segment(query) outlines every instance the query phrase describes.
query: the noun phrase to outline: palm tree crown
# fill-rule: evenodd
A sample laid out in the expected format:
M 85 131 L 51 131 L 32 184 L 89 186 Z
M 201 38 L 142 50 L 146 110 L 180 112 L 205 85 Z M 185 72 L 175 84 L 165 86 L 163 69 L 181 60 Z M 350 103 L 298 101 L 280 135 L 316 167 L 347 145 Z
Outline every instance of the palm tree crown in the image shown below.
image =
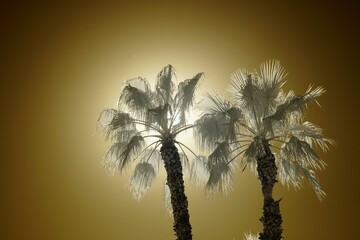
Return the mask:
M 244 154 L 240 162 L 244 170 L 247 165 L 257 174 L 260 181 L 263 198 L 263 214 L 260 220 L 263 225 L 263 230 L 259 235 L 259 239 L 266 240 L 282 240 L 282 218 L 280 210 L 279 200 L 273 200 L 273 188 L 278 176 L 283 184 L 292 185 L 299 188 L 303 178 L 308 179 L 320 200 L 326 195 L 321 188 L 314 171 L 323 169 L 325 164 L 314 151 L 313 147 L 314 143 L 326 151 L 333 141 L 324 137 L 320 128 L 309 122 L 304 122 L 303 106 L 311 102 L 324 93 L 324 89 L 320 87 L 313 88 L 310 86 L 304 95 L 299 96 L 290 91 L 286 94 L 282 89 L 286 74 L 278 61 L 270 61 L 261 65 L 259 72 L 254 71 L 238 70 L 233 74 L 229 90 L 232 95 L 232 101 L 227 101 L 216 95 L 208 95 L 205 104 L 202 108 L 205 113 L 196 123 L 195 135 L 202 148 L 212 149 L 207 161 L 203 162 L 201 170 L 192 168 L 194 175 L 198 175 L 206 167 L 210 173 L 207 183 L 207 189 L 213 190 L 218 186 L 221 191 L 225 192 L 230 188 L 236 159 L 239 155 Z
M 267 143 L 276 156 L 276 164 L 279 170 L 278 174 L 281 182 L 299 188 L 303 178 L 307 178 L 320 200 L 326 195 L 321 188 L 314 171 L 323 169 L 325 164 L 314 151 L 314 144 L 320 146 L 324 152 L 333 141 L 323 136 L 321 129 L 312 123 L 304 120 L 303 107 L 317 98 L 325 92 L 322 87 L 309 87 L 303 96 L 296 95 L 292 90 L 286 93 L 281 89 L 285 82 L 284 79 L 286 75 L 284 69 L 278 61 L 269 61 L 262 64 L 259 72 L 255 71 L 239 70 L 232 74 L 229 90 L 232 96 L 231 101 L 227 101 L 218 95 L 208 94 L 206 99 L 200 106 L 204 113 L 196 123 L 195 136 L 200 146 L 204 149 L 211 149 L 209 157 L 205 164 L 210 173 L 207 183 L 207 188 L 212 191 L 217 187 L 224 192 L 230 190 L 236 158 L 242 153 L 241 166 L 244 170 L 247 165 L 256 172 L 257 163 L 256 159 L 260 154 L 265 154 L 264 143 Z
M 158 170 L 162 158 L 167 175 L 165 187 L 165 201 L 171 200 L 171 206 L 167 201 L 167 208 L 172 211 L 174 219 L 174 230 L 179 240 L 192 240 L 191 226 L 189 220 L 188 205 L 187 198 L 185 194 L 183 176 L 186 171 L 188 158 L 185 153 L 184 148 L 192 152 L 186 145 L 176 140 L 179 133 L 194 126 L 186 123 L 187 113 L 194 101 L 195 91 L 202 74 L 198 73 L 192 78 L 179 83 L 177 88 L 173 81 L 175 72 L 172 66 L 168 65 L 161 70 L 157 77 L 155 89 L 151 89 L 147 80 L 143 78 L 138 78 L 127 81 L 120 95 L 117 109 L 106 109 L 101 113 L 98 121 L 99 127 L 105 130 L 107 138 L 111 140 L 112 144 L 104 157 L 104 165 L 111 173 L 120 172 L 133 160 L 140 159 L 129 181 L 129 188 L 135 198 L 140 200 L 149 189 Z M 181 149 L 182 153 L 178 153 L 177 147 Z M 154 141 L 145 141 L 152 138 Z
M 187 114 L 194 101 L 196 87 L 203 73 L 198 73 L 192 78 L 179 83 L 176 89 L 173 80 L 175 74 L 173 66 L 168 65 L 158 74 L 154 91 L 151 88 L 149 82 L 145 79 L 140 77 L 126 81 L 125 85 L 120 96 L 117 109 L 105 109 L 100 115 L 98 122 L 98 126 L 105 130 L 107 139 L 111 140 L 112 144 L 105 156 L 103 162 L 106 169 L 113 175 L 116 171 L 120 172 L 130 163 L 134 160 L 140 159 L 129 181 L 129 188 L 137 200 L 141 199 L 148 190 L 155 175 L 159 169 L 161 157 L 158 148 L 164 140 L 170 137 L 174 139 L 179 133 L 194 126 L 186 123 Z M 175 140 L 176 145 L 183 149 L 183 147 L 188 148 L 185 144 Z M 187 159 L 186 154 L 180 154 L 183 162 Z M 146 138 L 156 139 L 153 141 L 145 141 Z

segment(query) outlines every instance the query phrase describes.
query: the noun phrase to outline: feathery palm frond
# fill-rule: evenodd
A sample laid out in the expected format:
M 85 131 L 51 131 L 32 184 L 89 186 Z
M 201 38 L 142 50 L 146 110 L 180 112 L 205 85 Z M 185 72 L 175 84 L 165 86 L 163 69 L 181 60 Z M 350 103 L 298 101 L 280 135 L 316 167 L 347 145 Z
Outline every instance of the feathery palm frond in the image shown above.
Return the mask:
M 206 189 L 208 193 L 213 193 L 218 187 L 218 189 L 221 194 L 226 194 L 232 189 L 233 175 L 234 170 L 236 166 L 234 162 L 228 163 L 224 162 L 220 162 L 215 165 L 212 165 L 210 171 L 210 175 L 206 185 Z
M 110 137 L 117 142 L 125 142 L 129 140 L 133 136 L 140 134 L 136 129 L 124 129 L 120 130 L 114 131 L 113 132 Z
M 152 165 L 154 169 L 154 170 L 156 174 L 159 170 L 159 169 L 161 162 L 161 155 L 159 151 L 155 148 L 151 148 L 145 149 L 143 153 L 140 155 L 142 155 L 140 161 L 142 163 L 148 163 Z
M 109 173 L 113 173 L 116 169 L 121 172 L 125 166 L 129 163 L 130 159 L 134 156 L 141 150 L 145 143 L 144 138 L 140 135 L 136 135 L 131 137 L 131 139 L 127 142 L 117 142 L 112 145 L 105 156 L 104 162 L 104 166 L 111 172 Z
M 276 107 L 277 101 L 278 96 L 281 90 L 281 87 L 285 84 L 284 78 L 286 77 L 285 70 L 281 65 L 279 61 L 268 61 L 260 65 L 260 80 L 259 78 L 260 84 L 259 90 L 260 92 L 259 97 L 263 98 L 262 102 L 264 103 L 264 111 L 258 114 L 263 117 L 264 117 L 270 112 L 274 111 Z
M 126 146 L 120 157 L 120 170 L 122 170 L 125 165 L 130 161 L 130 158 L 140 151 L 144 146 L 145 145 L 145 141 L 143 137 L 140 135 L 134 135 L 130 140 L 126 145 Z
M 111 134 L 112 131 L 128 129 L 135 129 L 135 125 L 134 120 L 130 115 L 130 114 L 124 112 L 118 111 L 114 114 L 114 115 L 110 123 L 108 124 L 107 129 L 109 134 Z
M 236 134 L 239 129 L 239 124 L 242 120 L 243 115 L 241 110 L 236 107 L 231 105 L 231 103 L 227 101 L 222 99 L 219 95 L 213 94 L 215 95 L 206 94 L 206 97 L 198 108 L 203 110 L 205 114 L 203 114 L 201 118 L 195 122 L 194 136 L 197 140 L 197 142 L 201 148 L 213 149 L 217 145 L 213 144 L 217 141 L 221 141 L 225 140 L 234 141 L 236 140 Z
M 200 148 L 205 149 L 213 149 L 216 145 L 216 141 L 223 141 L 225 137 L 226 133 L 226 128 L 228 121 L 227 116 L 223 115 L 204 114 L 200 119 L 195 122 L 194 135 L 195 140 L 196 138 L 196 142 Z
M 302 113 L 302 107 L 306 105 L 308 103 L 314 100 L 318 97 L 322 95 L 325 91 L 323 87 L 317 87 L 314 89 L 310 86 L 306 92 L 303 96 L 296 96 L 291 93 L 284 99 L 284 102 L 278 105 L 275 112 L 271 115 L 264 118 L 264 121 L 266 121 L 267 126 L 270 132 L 274 124 L 286 122 L 292 115 L 293 114 L 297 114 Z
M 262 81 L 262 85 L 263 84 L 267 87 L 271 86 L 276 85 L 279 83 L 283 82 L 283 81 L 287 74 L 285 73 L 285 69 L 281 66 L 280 62 L 276 60 L 269 60 L 271 61 L 267 61 L 260 65 L 260 77 Z M 276 96 L 277 98 L 277 93 Z
M 193 179 L 195 181 L 196 185 L 200 186 L 205 185 L 209 178 L 210 174 L 210 173 L 207 166 L 208 166 L 208 159 L 204 156 L 198 156 L 192 161 L 191 170 L 191 179 Z
M 171 194 L 170 189 L 167 183 L 168 182 L 164 182 L 164 203 L 166 211 L 170 217 L 173 217 L 173 211 L 171 203 Z
M 179 111 L 180 124 L 186 124 L 185 117 L 185 113 L 193 103 L 195 95 L 195 91 L 198 83 L 200 79 L 203 75 L 203 73 L 198 73 L 192 78 L 179 83 L 176 98 L 177 102 L 178 100 L 177 106 L 178 104 L 178 109 L 174 109 L 174 111 Z
M 113 109 L 108 109 L 110 108 L 106 109 L 105 109 L 101 112 L 97 122 L 97 130 L 103 129 L 109 126 L 109 125 L 112 121 L 114 117 L 118 111 L 119 110 Z
M 134 198 L 139 201 L 147 192 L 150 188 L 153 180 L 155 177 L 155 171 L 153 165 L 149 163 L 145 162 L 141 162 L 137 164 L 135 169 L 129 180 L 128 187 Z
M 125 142 L 117 142 L 113 144 L 112 145 L 107 151 L 103 159 L 102 163 L 104 167 L 108 172 L 108 174 L 113 175 L 120 169 L 119 167 L 119 163 L 121 154 L 125 148 L 126 144 Z
M 226 163 L 227 165 L 228 159 L 231 153 L 231 149 L 228 142 L 224 141 L 225 142 L 218 142 L 216 147 L 213 152 L 209 155 L 208 160 L 208 168 L 211 169 L 212 169 L 212 167 L 221 163 Z
M 260 139 L 254 139 L 244 151 L 242 162 L 242 165 L 245 166 L 249 166 L 252 171 L 256 173 L 256 158 L 260 152 L 261 153 L 263 151 L 262 146 Z
M 205 93 L 204 99 L 198 104 L 197 108 L 202 111 L 206 114 L 215 114 L 219 115 L 224 114 L 232 107 L 230 102 L 226 100 L 219 95 L 217 94 L 213 94 Z
M 237 70 L 232 74 L 231 79 L 232 80 L 230 84 L 229 90 L 232 95 L 233 99 L 237 102 L 240 108 L 250 116 L 249 120 L 251 120 L 253 125 L 257 126 L 259 121 L 261 121 L 260 115 L 263 111 L 265 104 L 261 96 L 260 87 L 257 80 L 258 80 L 255 75 L 245 70 Z
M 299 163 L 294 161 L 290 161 L 282 155 L 277 161 L 278 165 L 279 175 L 280 182 L 284 185 L 290 186 L 290 183 L 294 187 L 298 189 L 301 187 L 304 177 L 307 179 L 314 190 L 319 200 L 323 200 L 326 195 L 322 189 L 314 171 L 307 167 L 303 166 Z
M 310 122 L 306 121 L 306 122 L 301 123 L 290 126 L 287 130 L 285 127 L 285 131 L 289 131 L 292 135 L 296 136 L 301 140 L 305 141 L 311 146 L 314 144 L 318 145 L 323 151 L 327 151 L 329 149 L 329 145 L 333 145 L 336 143 L 331 139 L 327 138 L 323 136 L 323 130 L 314 124 Z
M 277 165 L 278 169 L 280 182 L 284 185 L 290 186 L 291 184 L 295 189 L 299 189 L 301 187 L 301 183 L 303 178 L 301 165 L 300 165 L 293 161 L 289 161 L 288 159 L 284 159 L 284 156 L 280 156 L 280 157 L 277 161 Z
M 249 233 L 245 233 L 244 236 L 244 240 L 258 240 L 260 236 L 259 237 L 259 233 L 255 234 Z
M 326 195 L 326 194 L 322 189 L 319 182 L 317 177 L 314 171 L 310 169 L 306 168 L 304 168 L 303 171 L 304 174 L 308 180 L 310 184 L 314 190 L 317 196 L 320 201 L 324 199 Z
M 145 119 L 148 109 L 152 108 L 153 104 L 152 103 L 151 91 L 148 83 L 145 79 L 141 78 L 130 80 L 126 82 L 126 86 L 124 87 L 120 96 L 119 102 L 123 102 L 126 106 L 129 111 L 136 117 L 141 119 Z
M 98 120 L 97 125 L 98 130 L 102 129 L 106 130 L 104 132 L 107 140 L 116 137 L 115 134 L 121 130 L 134 131 L 136 130 L 134 122 L 134 119 L 127 113 L 114 109 L 106 109 L 101 112 L 101 113 Z
M 190 165 L 189 160 L 186 154 L 184 153 L 179 153 L 182 169 L 182 171 L 184 178 L 186 178 L 190 177 Z
M 172 80 L 172 79 L 175 74 L 173 66 L 169 65 L 168 65 L 162 69 L 157 76 L 156 86 L 155 84 L 157 94 L 161 97 L 159 103 L 163 105 L 167 104 L 172 102 L 172 95 L 174 91 L 175 86 Z
M 306 167 L 310 167 L 315 169 L 319 169 L 319 170 L 325 167 L 325 163 L 319 158 L 315 152 L 311 147 L 306 141 L 303 141 L 294 136 L 291 136 L 288 140 L 288 141 L 283 144 L 280 151 L 286 158 L 286 159 L 298 162 L 303 166 Z
M 155 108 L 151 109 L 148 109 L 149 114 L 151 114 L 151 118 L 148 119 L 152 119 L 152 123 L 154 123 L 158 125 L 162 130 L 167 128 L 168 120 L 167 116 L 169 115 L 167 114 L 172 112 L 171 106 L 168 104 L 164 104 L 166 105 L 160 105 Z

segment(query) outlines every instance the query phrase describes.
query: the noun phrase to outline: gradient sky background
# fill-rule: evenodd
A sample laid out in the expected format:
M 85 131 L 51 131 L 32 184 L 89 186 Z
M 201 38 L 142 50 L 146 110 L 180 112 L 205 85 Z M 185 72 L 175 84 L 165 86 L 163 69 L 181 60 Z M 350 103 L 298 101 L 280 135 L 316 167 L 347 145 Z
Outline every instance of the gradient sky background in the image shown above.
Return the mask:
M 360 226 L 359 220 L 359 113 L 359 15 L 356 7 L 349 3 L 338 4 L 326 2 L 320 4 L 288 3 L 284 1 L 262 4 L 221 1 L 178 1 L 134 2 L 102 1 L 89 3 L 78 1 L 58 1 L 58 3 L 1 3 L 1 57 L 1 123 L 2 129 L 1 186 L 1 239 L 68 240 L 91 239 L 98 240 L 173 239 L 172 223 L 163 206 L 162 185 L 164 174 L 160 175 L 148 195 L 139 203 L 133 200 L 125 187 L 130 171 L 120 176 L 108 177 L 101 165 L 101 159 L 108 145 L 102 137 L 95 135 L 96 120 L 103 108 L 114 107 L 124 80 L 139 76 L 153 79 L 161 68 L 169 63 L 175 66 L 179 79 L 189 78 L 198 72 L 205 72 L 202 89 L 212 89 L 224 94 L 232 71 L 240 67 L 252 69 L 267 59 L 279 59 L 289 73 L 285 89 L 293 89 L 299 94 L 304 92 L 309 84 L 323 85 L 328 92 L 320 98 L 321 108 L 313 104 L 308 108 L 308 119 L 325 129 L 325 134 L 338 142 L 328 153 L 318 153 L 328 164 L 327 170 L 318 174 L 328 197 L 320 203 L 307 183 L 300 192 L 278 185 L 275 189 L 275 198 L 283 198 L 281 206 L 285 239 L 354 239 Z M 227 197 L 205 198 L 203 190 L 186 181 L 194 239 L 203 240 L 241 240 L 244 232 L 262 230 L 260 221 L 262 202 L 260 183 L 247 169 L 244 173 L 237 171 L 234 189 Z

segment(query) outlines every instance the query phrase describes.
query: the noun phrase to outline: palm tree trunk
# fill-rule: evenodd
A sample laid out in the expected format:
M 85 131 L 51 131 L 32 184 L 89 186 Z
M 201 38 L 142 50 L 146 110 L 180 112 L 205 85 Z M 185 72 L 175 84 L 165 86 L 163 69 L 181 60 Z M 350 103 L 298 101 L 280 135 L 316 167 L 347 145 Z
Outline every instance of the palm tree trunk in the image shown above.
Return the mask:
M 178 240 L 192 240 L 192 230 L 189 219 L 188 204 L 187 198 L 185 194 L 185 190 L 183 178 L 182 168 L 179 154 L 177 149 L 172 138 L 168 138 L 163 141 L 162 146 L 160 150 L 167 174 L 167 183 L 169 187 L 171 195 L 171 203 L 173 211 L 174 223 L 173 227 Z
M 262 191 L 264 198 L 263 215 L 260 220 L 263 224 L 263 231 L 260 235 L 259 239 L 264 240 L 278 240 L 282 239 L 282 217 L 280 211 L 279 202 L 282 200 L 275 201 L 272 196 L 273 188 L 274 184 L 278 181 L 276 180 L 277 172 L 277 168 L 275 164 L 275 156 L 271 152 L 268 142 L 264 140 L 262 143 L 265 151 L 257 156 L 257 170 L 259 178 L 261 182 L 262 187 Z

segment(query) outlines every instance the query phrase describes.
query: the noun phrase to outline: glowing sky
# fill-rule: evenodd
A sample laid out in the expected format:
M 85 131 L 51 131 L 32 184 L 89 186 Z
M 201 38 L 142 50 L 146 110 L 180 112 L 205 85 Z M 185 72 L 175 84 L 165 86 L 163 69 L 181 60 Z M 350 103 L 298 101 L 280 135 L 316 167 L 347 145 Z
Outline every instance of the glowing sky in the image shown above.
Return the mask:
M 357 202 L 359 194 L 358 119 L 358 95 L 359 17 L 355 7 L 350 5 L 320 4 L 292 4 L 283 2 L 262 4 L 222 1 L 129 1 L 128 3 L 113 1 L 59 3 L 10 3 L 1 5 L 1 120 L 3 131 L 1 181 L 3 186 L 1 199 L 3 227 L 0 239 L 72 240 L 79 239 L 98 240 L 173 239 L 172 220 L 167 216 L 163 203 L 162 187 L 163 175 L 159 177 L 145 199 L 139 203 L 133 200 L 125 185 L 131 171 L 116 177 L 108 177 L 100 162 L 108 145 L 103 138 L 95 135 L 96 121 L 102 109 L 115 106 L 123 81 L 140 75 L 152 80 L 165 64 L 173 64 L 180 80 L 191 77 L 199 72 L 206 72 L 200 88 L 225 94 L 231 72 L 240 67 L 252 69 L 267 59 L 279 59 L 288 72 L 286 89 L 293 89 L 298 93 L 304 92 L 309 84 L 325 86 L 327 93 L 319 99 L 322 108 L 310 104 L 308 111 L 308 119 L 324 128 L 327 136 L 336 140 L 339 144 L 328 153 L 318 153 L 329 165 L 326 171 L 319 173 L 321 183 L 328 196 L 321 204 L 306 182 L 300 192 L 279 185 L 275 186 L 275 198 L 282 198 L 281 207 L 284 222 L 283 226 L 285 239 L 353 239 L 359 227 L 359 207 Z M 195 240 L 207 240 L 242 239 L 243 232 L 262 230 L 260 221 L 262 201 L 260 183 L 247 169 L 244 173 L 237 171 L 234 189 L 227 197 L 219 196 L 209 199 L 204 196 L 204 191 L 186 181 L 186 191 L 189 200 L 190 218 Z

